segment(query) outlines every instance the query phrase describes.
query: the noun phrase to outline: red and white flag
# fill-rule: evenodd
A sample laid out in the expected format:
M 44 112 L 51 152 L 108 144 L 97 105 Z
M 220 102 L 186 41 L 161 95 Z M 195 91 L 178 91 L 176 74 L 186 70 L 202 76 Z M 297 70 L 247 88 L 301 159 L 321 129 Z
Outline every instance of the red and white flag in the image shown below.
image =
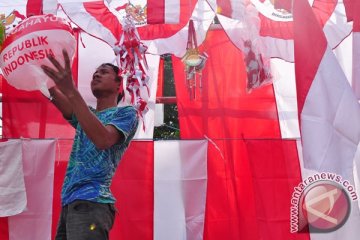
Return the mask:
M 294 61 L 293 42 L 294 37 L 293 28 L 293 15 L 289 9 L 291 2 L 290 0 L 273 1 L 251 0 L 251 2 L 259 12 L 259 16 L 261 21 L 260 34 L 262 36 L 262 40 L 266 45 L 267 55 L 271 57 L 280 58 L 292 62 Z M 315 0 L 307 2 L 311 2 L 312 9 L 318 21 L 323 28 L 330 47 L 333 48 L 337 46 L 344 38 L 348 36 L 351 31 L 351 25 L 347 23 L 344 6 L 342 1 L 326 0 Z
M 52 214 L 53 210 L 52 206 L 53 200 L 54 167 L 56 148 L 56 140 L 21 140 L 20 152 L 13 152 L 13 154 L 22 154 L 23 169 L 27 202 L 25 211 L 19 214 L 6 218 L 2 218 L 0 221 L 0 239 L 9 240 L 31 239 L 46 240 L 51 239 L 52 223 Z
M 351 9 L 353 12 L 352 16 L 353 22 L 353 53 L 352 84 L 353 88 L 358 99 L 360 99 L 360 14 L 359 16 L 360 8 L 360 1 L 353 1 L 352 4 L 352 9 Z
M 169 240 L 167 239 L 180 240 L 184 239 L 191 240 L 202 240 L 203 238 L 205 219 L 205 210 L 207 191 L 207 149 L 208 147 L 207 140 L 193 141 L 158 141 L 154 142 L 154 235 L 153 239 L 160 240 Z
M 181 0 L 147 0 L 147 23 L 150 24 L 176 24 L 180 22 L 180 10 L 181 12 L 180 4 Z
M 297 0 L 294 3 L 294 29 L 295 65 L 298 106 L 303 154 L 303 179 L 307 177 L 307 173 L 314 172 L 330 172 L 335 173 L 354 184 L 353 170 L 354 166 L 354 158 L 360 139 L 360 107 L 342 70 L 326 40 L 325 36 L 307 1 Z M 359 226 L 360 220 L 359 208 L 353 200 L 350 216 L 345 225 L 333 232 L 326 235 L 326 239 L 339 239 L 340 234 L 345 240 L 358 239 L 360 232 Z M 311 239 L 325 239 L 323 235 L 312 234 Z
M 85 31 L 89 34 L 100 39 L 104 41 L 112 47 L 114 47 L 117 42 L 119 42 L 121 35 L 122 31 L 122 27 L 120 23 L 120 18 L 117 17 L 117 13 L 115 9 L 109 7 L 108 1 L 96 0 L 80 0 L 76 1 L 66 0 L 58 0 L 58 1 L 65 13 L 70 19 L 72 22 Z
M 0 167 L 1 165 L 0 172 L 0 217 L 4 217 L 11 216 L 18 214 L 25 210 L 27 203 L 23 169 L 22 149 L 22 145 L 20 140 L 12 140 L 5 142 L 0 142 Z

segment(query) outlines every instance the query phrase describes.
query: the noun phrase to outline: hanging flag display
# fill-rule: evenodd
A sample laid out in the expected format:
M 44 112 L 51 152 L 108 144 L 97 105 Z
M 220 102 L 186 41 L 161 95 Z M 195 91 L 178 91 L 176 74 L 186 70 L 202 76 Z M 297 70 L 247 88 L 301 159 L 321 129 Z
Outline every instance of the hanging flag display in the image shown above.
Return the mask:
M 53 15 L 41 15 L 27 18 L 14 28 L 7 36 L 3 44 L 3 48 L 0 54 L 0 66 L 4 76 L 8 83 L 18 89 L 31 91 L 34 90 L 40 90 L 46 94 L 49 88 L 55 85 L 43 72 L 40 66 L 44 64 L 47 65 L 51 64 L 46 55 L 53 55 L 62 59 L 62 50 L 65 49 L 68 53 L 71 59 L 74 55 L 76 46 L 76 41 L 71 28 L 69 24 L 63 19 Z
M 186 82 L 190 97 L 192 100 L 196 98 L 196 90 L 195 92 L 196 87 L 202 88 L 202 70 L 205 66 L 206 61 L 208 57 L 207 52 L 199 52 L 196 37 L 193 20 L 190 20 L 189 24 L 188 37 L 186 52 L 182 59 L 186 67 L 185 69 L 186 73 Z

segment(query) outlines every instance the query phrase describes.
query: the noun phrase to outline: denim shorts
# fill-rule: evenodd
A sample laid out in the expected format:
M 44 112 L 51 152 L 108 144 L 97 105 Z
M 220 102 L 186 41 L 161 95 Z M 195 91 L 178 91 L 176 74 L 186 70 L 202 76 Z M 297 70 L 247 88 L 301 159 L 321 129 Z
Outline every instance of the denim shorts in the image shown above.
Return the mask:
M 115 208 L 113 204 L 109 204 L 99 203 L 81 200 L 77 200 L 63 207 L 62 208 L 58 224 L 57 229 L 55 240 L 109 240 L 109 232 L 113 225 L 115 217 Z

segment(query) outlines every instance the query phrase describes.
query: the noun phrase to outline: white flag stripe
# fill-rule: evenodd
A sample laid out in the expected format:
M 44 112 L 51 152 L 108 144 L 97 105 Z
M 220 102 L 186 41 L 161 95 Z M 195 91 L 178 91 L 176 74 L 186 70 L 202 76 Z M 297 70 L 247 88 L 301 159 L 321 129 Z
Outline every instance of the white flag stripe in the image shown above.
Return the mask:
M 24 179 L 22 156 L 22 147 L 21 140 L 8 140 L 10 141 L 0 143 L 0 217 L 12 216 L 21 213 L 25 209 L 27 202 Z
M 103 41 L 107 42 L 110 46 L 114 46 L 117 41 L 116 36 L 114 36 L 112 32 L 108 29 L 94 17 L 87 12 L 82 2 L 75 2 L 71 1 L 69 2 L 62 0 L 58 0 L 67 16 L 82 29 L 86 30 L 86 32 L 93 36 L 103 40 Z M 89 1 L 83 1 L 86 2 L 91 2 Z M 106 4 L 106 0 L 104 3 Z
M 43 14 L 52 14 L 56 15 L 57 13 L 58 5 L 58 1 L 56 0 L 44 0 L 42 1 L 43 3 Z
M 159 240 L 180 240 L 184 239 L 191 240 L 203 240 L 207 181 L 207 141 L 158 141 L 154 142 L 154 239 Z
M 167 38 L 161 38 L 149 40 L 144 40 L 143 42 L 148 48 L 147 53 L 159 55 L 169 53 L 173 54 L 178 57 L 183 57 L 186 51 L 188 32 L 188 24 L 173 35 Z M 199 46 L 205 39 L 206 33 L 213 21 L 215 14 L 209 5 L 206 1 L 198 1 L 196 4 L 191 16 L 191 18 L 195 20 L 194 25 L 196 32 L 197 42 Z
M 352 85 L 353 83 L 353 88 L 358 99 L 360 100 L 360 32 L 353 32 L 353 61 L 352 74 L 353 80 Z
M 23 161 L 25 181 L 27 196 L 27 209 L 22 213 L 8 218 L 9 230 L 9 240 L 47 240 L 51 239 L 53 191 L 54 175 L 54 170 L 56 147 L 55 140 L 22 140 Z
M 353 240 L 357 240 L 360 233 L 359 229 L 360 223 L 360 214 L 359 209 L 358 200 L 356 201 L 351 201 L 351 207 L 350 214 L 346 222 L 342 227 L 337 230 L 333 232 L 327 233 L 310 233 L 310 240 L 338 240 L 340 239 Z M 298 151 L 301 170 L 302 179 L 305 180 L 312 176 L 316 174 L 321 174 L 322 172 L 317 171 L 310 169 L 304 167 L 304 162 L 302 152 L 302 147 L 301 142 L 299 139 L 297 142 L 297 147 Z M 346 179 L 345 178 L 342 180 L 348 180 L 352 186 L 357 184 L 356 180 L 351 177 Z
M 294 63 L 290 63 L 278 58 L 272 58 L 271 61 L 271 69 L 274 80 L 273 84 L 276 103 L 278 114 L 281 133 L 281 137 L 284 139 L 299 139 L 300 135 L 297 106 L 296 90 L 295 75 Z
M 350 177 L 352 171 L 354 155 L 360 138 L 360 128 L 358 127 L 360 122 L 360 109 L 358 104 L 342 70 L 330 48 L 327 48 L 307 96 L 301 115 L 301 120 L 302 124 L 301 129 L 303 139 L 304 159 L 306 158 L 305 167 L 320 171 L 328 171 L 340 174 L 344 177 Z
M 243 0 L 230 0 L 231 7 L 232 11 L 232 18 L 242 20 L 244 18 L 245 10 L 245 4 Z
M 180 10 L 181 12 L 180 5 L 180 0 L 165 0 L 165 9 L 164 13 L 165 15 L 164 17 L 165 23 L 169 24 L 172 23 L 174 24 L 179 23 L 180 19 Z

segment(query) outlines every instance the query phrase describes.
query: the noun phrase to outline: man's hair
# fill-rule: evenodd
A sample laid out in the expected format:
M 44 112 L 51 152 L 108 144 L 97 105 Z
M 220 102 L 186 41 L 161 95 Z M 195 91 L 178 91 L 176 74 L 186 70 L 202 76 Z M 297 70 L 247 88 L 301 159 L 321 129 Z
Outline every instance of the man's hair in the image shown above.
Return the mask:
M 103 66 L 108 66 L 112 68 L 116 75 L 116 76 L 115 80 L 119 82 L 123 81 L 122 80 L 122 78 L 123 77 L 119 76 L 119 71 L 120 71 L 119 67 L 116 66 L 110 63 L 104 63 L 100 65 Z
M 119 67 L 116 66 L 110 63 L 104 63 L 100 65 L 103 66 L 107 66 L 111 67 L 114 71 L 116 75 L 115 80 L 116 81 L 121 83 L 119 84 L 123 84 L 122 81 L 123 80 L 121 76 L 119 75 L 120 71 Z M 124 96 L 124 90 L 121 92 L 119 92 L 118 99 L 117 98 L 117 103 L 119 103 Z

